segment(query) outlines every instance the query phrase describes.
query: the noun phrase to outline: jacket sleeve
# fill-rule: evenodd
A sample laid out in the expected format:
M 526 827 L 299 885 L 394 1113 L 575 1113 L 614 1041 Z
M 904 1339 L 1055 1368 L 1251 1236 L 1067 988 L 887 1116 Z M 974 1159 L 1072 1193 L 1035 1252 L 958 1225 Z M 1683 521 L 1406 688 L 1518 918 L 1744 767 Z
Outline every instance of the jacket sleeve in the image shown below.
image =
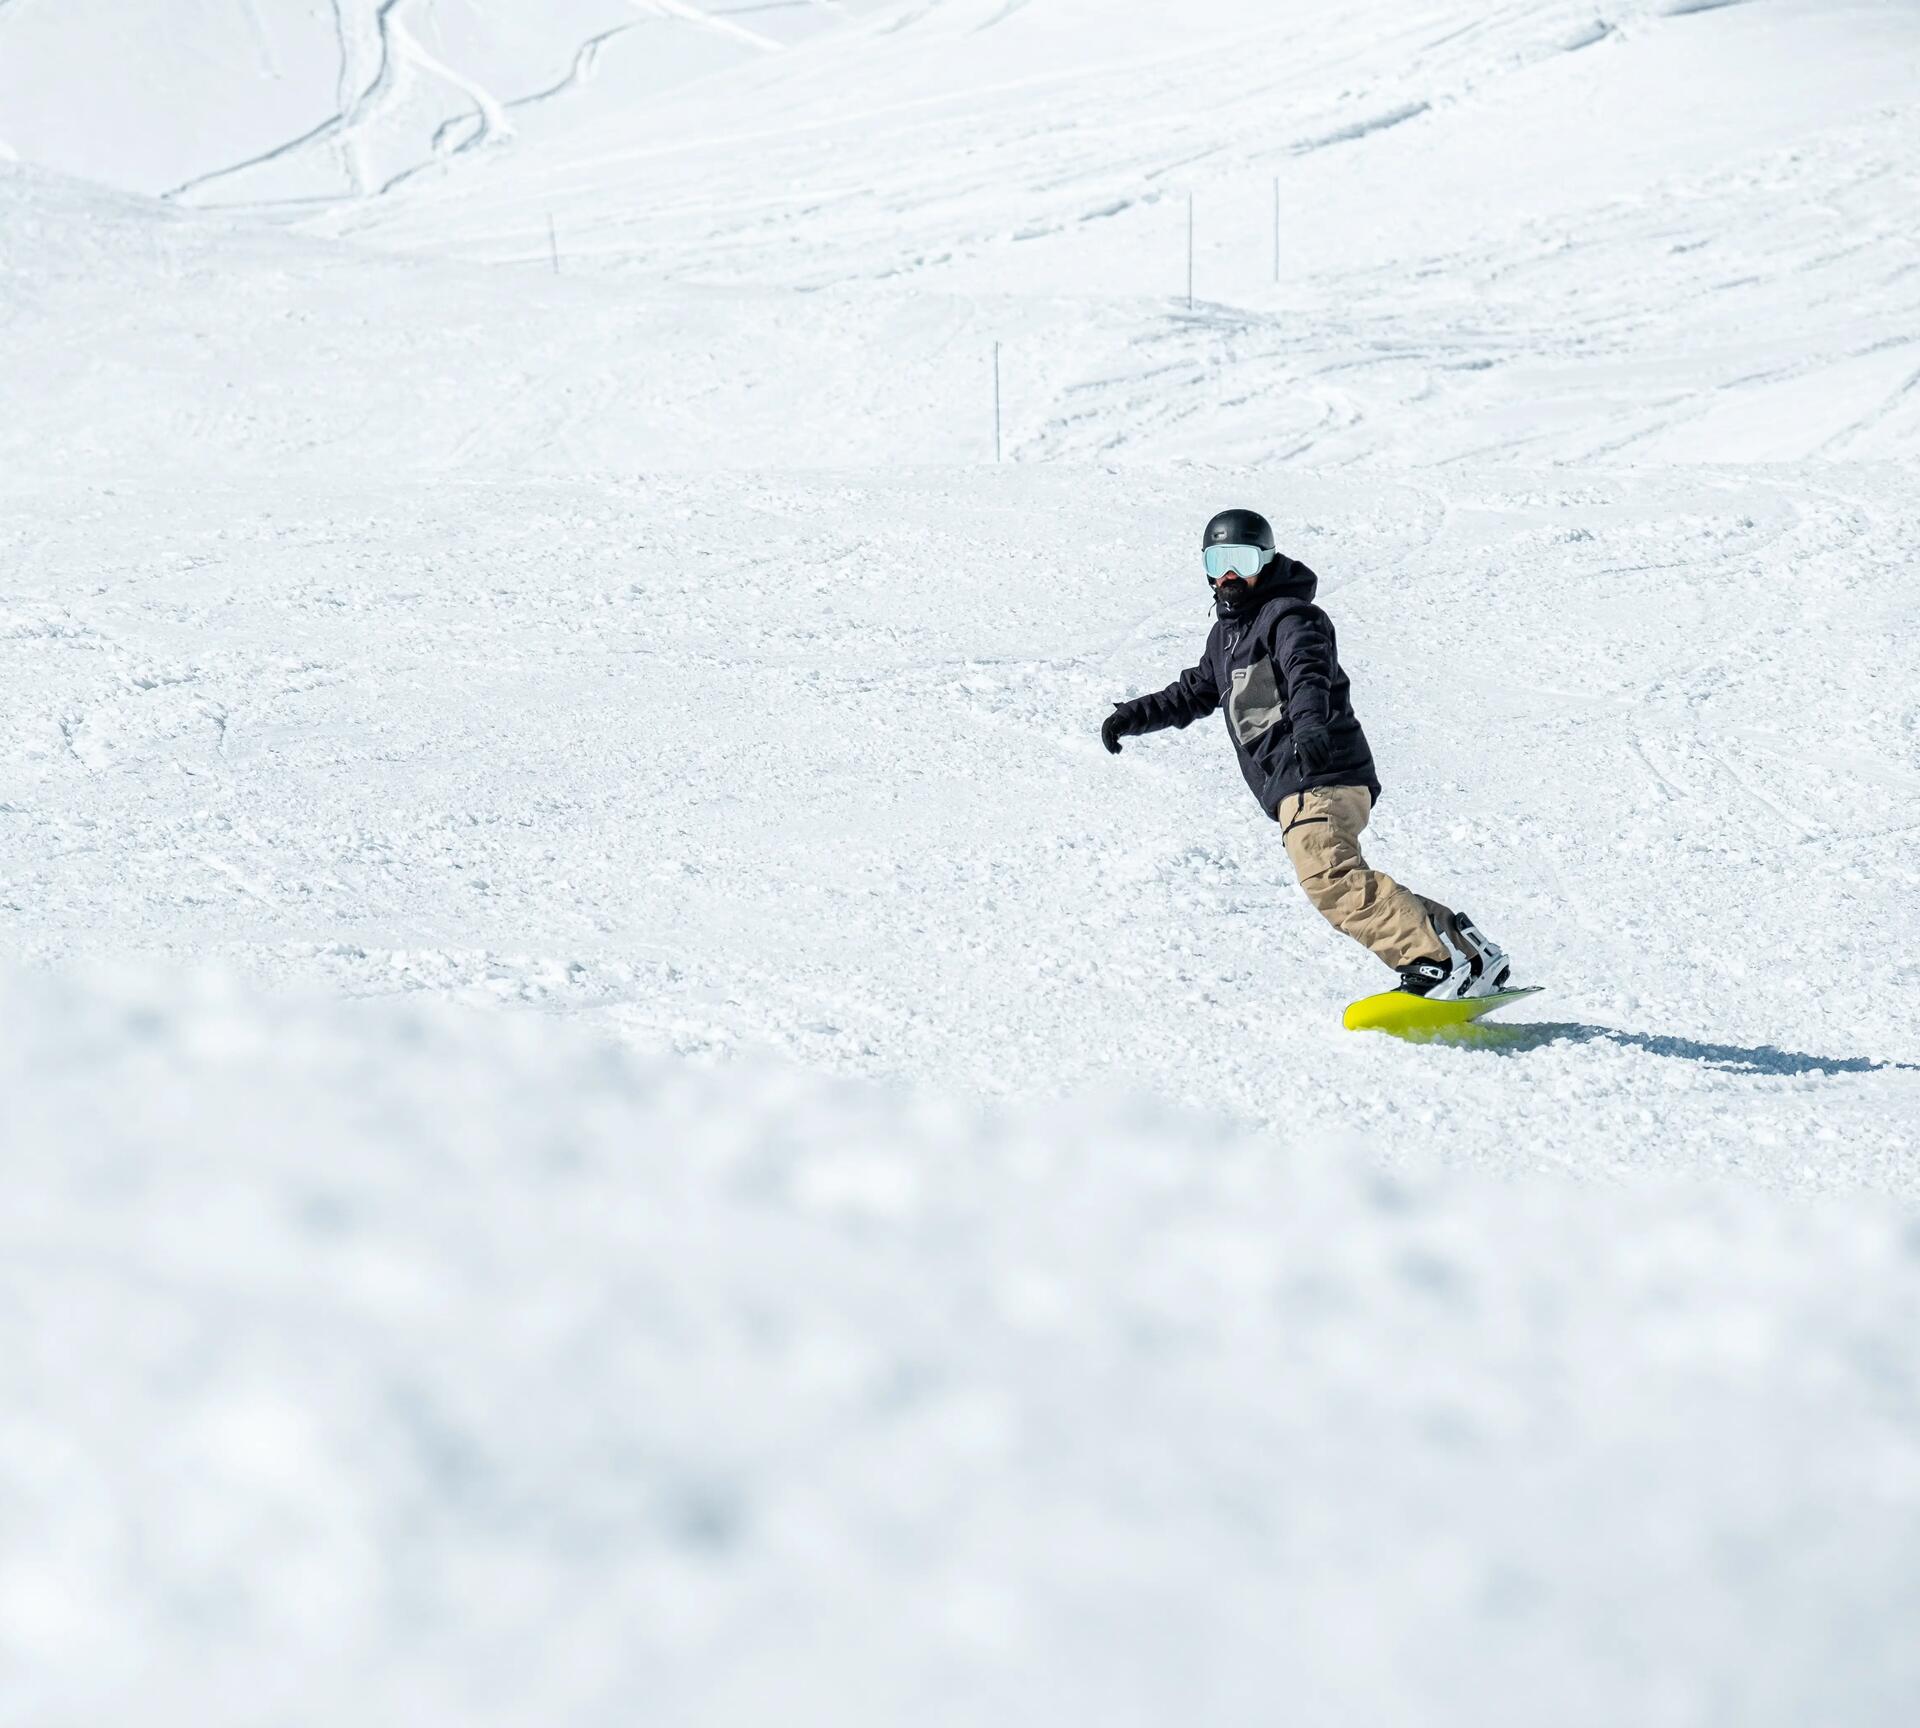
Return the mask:
M 1220 693 L 1212 671 L 1210 657 L 1204 655 L 1199 663 L 1183 672 L 1175 681 L 1160 691 L 1133 698 L 1121 706 L 1131 732 L 1142 733 L 1188 726 L 1195 720 L 1211 714 L 1219 707 Z
M 1327 726 L 1330 715 L 1330 692 L 1335 660 L 1329 621 L 1317 608 L 1284 613 L 1276 622 L 1271 650 L 1272 659 L 1280 675 L 1290 724 Z

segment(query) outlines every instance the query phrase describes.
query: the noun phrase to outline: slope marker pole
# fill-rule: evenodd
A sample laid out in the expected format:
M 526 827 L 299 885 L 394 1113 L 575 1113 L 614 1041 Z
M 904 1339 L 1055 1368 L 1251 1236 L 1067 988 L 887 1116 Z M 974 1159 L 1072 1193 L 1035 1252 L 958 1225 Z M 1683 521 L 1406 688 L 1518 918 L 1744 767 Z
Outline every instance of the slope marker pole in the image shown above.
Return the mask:
M 1194 244 L 1195 219 L 1194 214 L 1194 195 L 1190 192 L 1188 197 L 1187 252 L 1187 302 L 1190 313 L 1194 308 L 1194 285 L 1195 281 Z
M 1000 357 L 1002 344 L 996 340 L 993 346 L 994 441 L 996 465 L 1002 462 L 1001 370 Z
M 1281 212 L 1280 181 L 1277 175 L 1273 182 L 1273 275 L 1276 286 L 1280 280 L 1281 256 Z
M 560 264 L 557 243 L 557 233 L 553 216 L 549 211 L 548 218 L 550 253 L 553 274 L 560 275 Z

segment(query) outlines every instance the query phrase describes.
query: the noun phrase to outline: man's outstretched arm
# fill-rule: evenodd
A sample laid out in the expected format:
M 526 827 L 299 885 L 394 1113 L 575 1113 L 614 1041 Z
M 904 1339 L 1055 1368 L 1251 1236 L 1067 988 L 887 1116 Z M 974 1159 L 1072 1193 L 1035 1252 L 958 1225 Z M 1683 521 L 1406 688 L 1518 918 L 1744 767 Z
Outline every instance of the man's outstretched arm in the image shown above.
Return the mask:
M 1182 728 L 1216 711 L 1221 697 L 1208 660 L 1204 659 L 1160 691 L 1117 702 L 1101 728 L 1102 742 L 1110 753 L 1120 753 L 1120 738 L 1171 728 Z

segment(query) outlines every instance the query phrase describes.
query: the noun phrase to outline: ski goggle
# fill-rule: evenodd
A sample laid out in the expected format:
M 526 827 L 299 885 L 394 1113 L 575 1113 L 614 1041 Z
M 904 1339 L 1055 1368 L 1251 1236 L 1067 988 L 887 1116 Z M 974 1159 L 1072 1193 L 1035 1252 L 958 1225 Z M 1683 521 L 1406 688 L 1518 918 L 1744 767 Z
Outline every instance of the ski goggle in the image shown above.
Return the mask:
M 1219 544 L 1206 547 L 1202 553 L 1209 582 L 1217 583 L 1232 574 L 1250 582 L 1256 578 L 1274 554 L 1250 545 Z

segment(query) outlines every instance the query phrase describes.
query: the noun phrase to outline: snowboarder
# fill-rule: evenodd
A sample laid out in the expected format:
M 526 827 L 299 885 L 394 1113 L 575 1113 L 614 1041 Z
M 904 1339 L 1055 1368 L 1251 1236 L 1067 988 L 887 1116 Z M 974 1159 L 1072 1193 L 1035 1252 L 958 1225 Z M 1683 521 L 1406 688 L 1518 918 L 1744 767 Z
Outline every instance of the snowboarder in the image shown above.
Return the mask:
M 1265 813 L 1280 824 L 1287 855 L 1311 903 L 1338 930 L 1358 941 L 1399 974 L 1401 991 L 1440 1000 L 1492 995 L 1508 983 L 1508 958 L 1465 915 L 1411 892 L 1365 862 L 1359 840 L 1381 791 L 1368 743 L 1351 705 L 1349 681 L 1339 662 L 1333 623 L 1314 602 L 1318 578 L 1308 566 L 1277 551 L 1269 521 L 1253 511 L 1233 508 L 1213 517 L 1203 537 L 1203 563 L 1218 614 L 1199 662 L 1161 691 L 1118 702 L 1100 730 L 1104 746 L 1117 755 L 1124 737 L 1188 725 L 1222 707 L 1243 775 Z

